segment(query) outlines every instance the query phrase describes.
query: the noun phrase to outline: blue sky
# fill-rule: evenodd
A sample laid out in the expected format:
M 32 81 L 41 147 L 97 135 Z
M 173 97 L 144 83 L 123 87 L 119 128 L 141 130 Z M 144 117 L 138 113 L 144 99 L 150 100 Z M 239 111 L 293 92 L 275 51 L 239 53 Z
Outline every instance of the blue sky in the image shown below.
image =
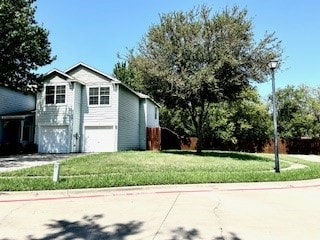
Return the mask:
M 286 57 L 285 63 L 281 70 L 276 73 L 276 87 L 281 88 L 287 85 L 297 85 L 305 84 L 312 87 L 319 86 L 320 74 L 320 46 L 320 1 L 314 0 L 226 0 L 130 0 L 37 0 L 36 4 L 37 8 L 36 17 L 37 21 L 50 31 L 49 37 L 54 54 L 58 57 L 51 65 L 41 68 L 38 72 L 46 72 L 53 68 L 65 70 L 79 62 L 83 62 L 106 73 L 111 74 L 114 66 L 119 59 L 117 55 L 125 55 L 128 48 L 134 48 L 148 30 L 151 25 L 159 23 L 159 14 L 182 10 L 187 11 L 198 5 L 205 4 L 211 7 L 215 13 L 227 6 L 237 5 L 248 10 L 249 16 L 254 22 L 254 32 L 257 40 L 262 38 L 265 32 L 275 32 L 285 50 L 284 56 Z M 271 80 L 257 86 L 261 96 L 265 99 L 267 95 L 271 93 Z

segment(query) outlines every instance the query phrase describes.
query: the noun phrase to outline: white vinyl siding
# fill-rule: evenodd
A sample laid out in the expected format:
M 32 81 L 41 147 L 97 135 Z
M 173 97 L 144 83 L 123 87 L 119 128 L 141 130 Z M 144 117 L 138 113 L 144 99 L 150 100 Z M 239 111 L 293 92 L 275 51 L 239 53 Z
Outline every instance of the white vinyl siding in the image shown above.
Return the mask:
M 43 126 L 59 126 L 63 125 L 64 126 L 68 126 L 68 146 L 70 146 L 72 132 L 73 132 L 74 107 L 74 87 L 70 82 L 70 84 L 64 79 L 58 76 L 54 76 L 50 81 L 45 82 L 44 85 L 43 91 L 37 94 L 37 105 L 36 118 L 35 143 L 37 143 L 39 148 L 41 141 L 41 135 L 40 128 Z M 46 101 L 46 92 L 45 90 L 46 86 L 62 86 L 63 84 L 65 87 L 65 104 L 46 104 L 45 99 Z M 73 151 L 74 150 L 68 147 L 69 151 Z
M 73 98 L 74 104 L 73 109 L 73 118 L 72 137 L 72 152 L 79 152 L 81 151 L 80 147 L 81 139 L 81 123 L 82 125 L 81 120 L 81 92 L 84 87 L 78 83 L 74 83 L 73 89 L 74 93 L 74 100 Z
M 65 104 L 51 104 L 47 105 L 45 102 L 45 91 L 38 93 L 37 100 L 37 115 L 36 113 L 37 120 L 36 120 L 39 125 L 41 125 L 49 123 L 54 124 L 52 123 L 59 124 L 69 124 L 73 121 L 74 99 L 74 95 L 72 86 L 66 85 L 66 80 L 56 77 L 50 82 L 50 86 L 55 85 L 61 85 L 63 84 L 67 87 L 65 88 L 66 94 L 66 99 Z M 45 88 L 47 85 L 45 83 Z
M 90 125 L 92 126 L 96 124 L 96 125 L 109 123 L 115 123 L 117 119 L 117 92 L 116 87 L 112 86 L 108 83 L 104 84 L 109 84 L 110 90 L 110 104 L 108 105 L 89 105 L 89 93 L 88 88 L 89 90 L 92 86 L 92 85 L 84 87 L 83 86 L 82 95 L 82 100 L 81 104 L 83 116 L 83 124 L 86 125 Z M 106 86 L 108 85 L 103 85 Z
M 119 120 L 118 133 L 119 131 L 118 140 L 118 150 L 140 149 L 139 134 L 139 104 L 139 97 L 134 94 L 130 91 L 125 88 L 126 87 L 119 86 Z
M 64 73 L 58 72 L 49 76 L 42 92 L 37 95 L 36 128 L 35 142 L 39 144 L 42 151 L 97 152 L 113 151 L 137 149 L 146 149 L 146 127 L 159 127 L 158 107 L 144 95 L 138 94 L 124 86 L 115 79 L 82 64 L 79 64 Z M 46 104 L 45 86 L 55 86 L 54 93 L 50 98 L 56 104 Z M 59 146 L 56 136 L 58 136 L 64 146 Z M 63 85 L 65 86 L 65 90 L 56 88 Z M 50 146 L 43 145 L 42 142 L 48 142 Z M 53 136 L 52 143 L 48 137 Z
M 146 137 L 147 139 L 146 124 L 146 99 L 142 98 L 141 100 L 140 98 L 139 115 L 139 135 L 140 148 L 141 150 L 145 150 L 147 146 L 147 142 Z
M 99 128 L 105 126 L 113 126 L 114 130 L 114 137 L 116 140 L 117 135 L 118 109 L 118 97 L 117 86 L 110 81 L 104 77 L 89 70 L 79 67 L 74 70 L 67 73 L 87 85 L 82 86 L 81 109 L 81 135 L 80 140 L 82 144 L 80 151 L 86 151 L 86 138 L 85 134 L 86 132 L 86 128 Z M 91 105 L 89 103 L 89 88 L 107 88 L 109 92 L 109 104 Z M 114 150 L 112 151 L 117 151 L 117 140 L 114 143 Z M 103 93 L 102 96 L 106 96 Z M 106 151 L 110 151 L 107 148 Z
M 93 151 L 86 149 L 86 135 L 86 128 L 95 128 L 99 129 L 101 127 L 110 126 L 114 126 L 113 132 L 114 130 L 113 136 L 105 136 L 105 137 L 114 139 L 117 138 L 117 125 L 116 127 L 118 117 L 117 114 L 118 110 L 117 97 L 118 93 L 116 87 L 110 86 L 110 95 L 112 95 L 110 98 L 110 105 L 96 105 L 90 106 L 88 100 L 88 92 L 87 87 L 83 87 L 82 92 L 82 98 L 81 107 L 82 115 L 81 113 L 82 119 L 81 118 L 82 126 L 82 131 L 83 135 L 82 142 L 82 146 L 81 151 Z M 117 151 L 117 143 L 118 142 L 114 141 L 113 146 L 113 151 Z M 109 146 L 106 145 L 106 151 L 111 151 Z M 93 142 L 89 139 L 90 143 Z
M 159 107 L 152 101 L 148 98 L 142 98 L 140 99 L 139 118 L 139 135 L 140 135 L 139 139 L 140 145 L 140 149 L 141 149 L 145 150 L 147 146 L 146 140 L 147 136 L 147 129 L 145 128 L 155 128 L 159 127 Z
M 35 95 L 31 94 L 25 94 L 21 92 L 14 91 L 10 89 L 4 87 L 0 87 L 0 115 L 11 114 L 21 112 L 30 111 L 35 110 L 35 104 L 36 100 L 35 99 Z
M 151 101 L 152 100 L 146 99 L 146 103 L 147 119 L 147 124 L 146 122 L 147 127 L 149 127 L 154 128 L 159 127 L 159 111 L 158 107 Z
M 73 77 L 77 79 L 86 84 L 92 84 L 92 83 L 96 84 L 109 82 L 106 78 L 97 73 L 86 68 L 80 66 L 66 73 Z

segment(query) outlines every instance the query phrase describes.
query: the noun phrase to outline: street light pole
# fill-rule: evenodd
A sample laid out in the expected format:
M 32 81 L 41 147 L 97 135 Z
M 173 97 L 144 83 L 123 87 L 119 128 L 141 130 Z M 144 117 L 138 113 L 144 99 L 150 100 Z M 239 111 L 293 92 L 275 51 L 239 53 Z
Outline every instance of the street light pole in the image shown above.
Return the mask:
M 277 60 L 272 60 L 269 64 L 269 68 L 271 69 L 272 73 L 272 87 L 273 105 L 273 115 L 274 133 L 274 145 L 275 163 L 275 171 L 276 173 L 280 173 L 279 154 L 278 140 L 277 125 L 277 114 L 276 103 L 275 84 L 275 69 L 277 68 L 278 62 Z

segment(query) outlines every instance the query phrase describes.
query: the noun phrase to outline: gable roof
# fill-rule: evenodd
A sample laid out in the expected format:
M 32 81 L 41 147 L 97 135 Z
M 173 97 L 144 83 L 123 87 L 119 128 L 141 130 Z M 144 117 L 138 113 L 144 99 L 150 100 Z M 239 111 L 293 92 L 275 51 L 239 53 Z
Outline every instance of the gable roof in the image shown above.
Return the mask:
M 149 96 L 142 93 L 137 92 L 132 89 L 128 86 L 116 78 L 104 73 L 97 69 L 86 64 L 82 62 L 79 62 L 65 71 L 67 73 L 69 73 L 74 70 L 81 67 L 84 68 L 85 68 L 101 76 L 109 79 L 115 83 L 116 84 L 118 84 L 124 87 L 138 97 L 144 99 L 148 99 L 152 101 L 153 103 L 159 107 L 161 106 L 156 102 Z
M 54 69 L 50 71 L 45 75 L 48 76 L 52 74 L 56 74 L 59 75 L 65 79 L 70 82 L 77 82 L 83 85 L 85 85 L 85 83 L 81 82 L 81 81 L 69 75 L 69 73 L 77 69 L 78 68 L 84 68 L 92 72 L 110 80 L 115 84 L 121 85 L 122 86 L 141 99 L 148 99 L 153 102 L 153 103 L 159 107 L 161 106 L 156 102 L 149 96 L 135 91 L 125 84 L 116 78 L 104 73 L 97 69 L 86 64 L 82 62 L 79 62 L 65 71 L 66 72 L 63 72 L 57 69 Z
M 73 79 L 73 77 L 55 68 L 49 71 L 49 72 L 45 74 L 45 77 L 48 77 L 52 75 L 58 75 L 62 77 L 64 79 Z
M 61 77 L 67 81 L 70 82 L 77 82 L 83 85 L 86 85 L 83 82 L 67 74 L 66 73 L 54 68 L 55 69 L 50 70 L 49 72 L 45 74 L 45 78 L 50 77 L 52 75 L 57 75 Z
M 159 104 L 153 99 L 149 96 L 145 94 L 138 92 L 135 93 L 142 99 L 148 99 L 156 105 L 156 106 L 161 107 L 160 104 Z
M 92 72 L 93 72 L 105 78 L 109 78 L 107 79 L 114 81 L 116 83 L 122 83 L 119 80 L 109 75 L 104 73 L 99 70 L 84 63 L 80 62 L 66 70 L 65 73 L 67 73 L 67 74 L 76 69 L 81 67 L 91 71 Z

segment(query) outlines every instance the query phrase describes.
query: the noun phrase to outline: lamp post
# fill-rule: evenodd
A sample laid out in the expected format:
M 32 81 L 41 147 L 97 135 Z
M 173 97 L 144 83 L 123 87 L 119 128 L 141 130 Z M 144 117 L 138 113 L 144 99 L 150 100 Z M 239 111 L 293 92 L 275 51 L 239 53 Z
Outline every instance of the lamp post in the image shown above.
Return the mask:
M 275 163 L 275 171 L 276 173 L 280 173 L 279 154 L 278 140 L 277 125 L 277 113 L 276 104 L 275 85 L 275 69 L 276 69 L 278 65 L 278 61 L 276 60 L 271 60 L 268 65 L 272 73 L 272 87 L 273 105 L 273 115 L 274 133 L 274 145 Z

